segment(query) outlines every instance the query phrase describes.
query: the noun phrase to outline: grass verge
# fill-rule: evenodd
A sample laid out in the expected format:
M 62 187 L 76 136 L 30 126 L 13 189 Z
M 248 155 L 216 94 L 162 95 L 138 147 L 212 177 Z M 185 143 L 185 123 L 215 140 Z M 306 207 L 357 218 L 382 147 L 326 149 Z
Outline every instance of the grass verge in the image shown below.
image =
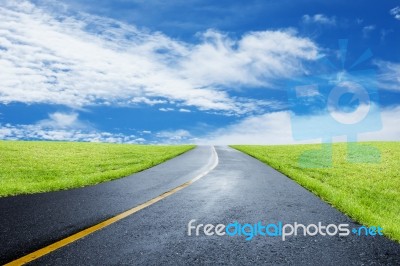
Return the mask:
M 382 227 L 385 235 L 400 242 L 400 167 L 399 163 L 400 153 L 400 142 L 373 142 L 361 144 L 376 147 L 380 152 L 381 159 L 379 163 L 351 163 L 347 161 L 347 143 L 341 143 L 333 144 L 333 163 L 331 167 L 321 168 L 300 168 L 299 163 L 300 154 L 308 150 L 319 149 L 321 145 L 283 145 L 273 146 L 233 145 L 232 147 L 248 154 L 271 166 L 294 180 L 358 222 L 368 226 L 378 225 Z M 308 158 L 312 160 L 324 160 L 324 158 Z
M 128 144 L 87 143 L 69 142 L 45 142 L 11 141 L 0 141 L 0 196 L 6 196 L 51 191 L 81 187 L 115 179 L 152 167 L 189 150 L 193 149 L 194 145 L 169 146 L 134 145 Z

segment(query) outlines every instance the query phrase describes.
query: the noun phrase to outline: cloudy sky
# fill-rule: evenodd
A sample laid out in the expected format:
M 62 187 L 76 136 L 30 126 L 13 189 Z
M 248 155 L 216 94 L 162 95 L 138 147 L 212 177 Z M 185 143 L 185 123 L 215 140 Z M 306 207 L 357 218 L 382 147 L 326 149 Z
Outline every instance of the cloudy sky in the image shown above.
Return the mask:
M 231 144 L 239 143 L 260 144 L 311 142 L 338 140 L 400 140 L 400 9 L 400 3 L 396 1 L 322 1 L 312 0 L 290 1 L 245 0 L 241 1 L 175 0 L 168 1 L 154 0 L 101 0 L 97 1 L 81 0 L 56 1 L 48 0 L 0 0 L 0 139 L 59 140 L 140 143 L 198 143 Z

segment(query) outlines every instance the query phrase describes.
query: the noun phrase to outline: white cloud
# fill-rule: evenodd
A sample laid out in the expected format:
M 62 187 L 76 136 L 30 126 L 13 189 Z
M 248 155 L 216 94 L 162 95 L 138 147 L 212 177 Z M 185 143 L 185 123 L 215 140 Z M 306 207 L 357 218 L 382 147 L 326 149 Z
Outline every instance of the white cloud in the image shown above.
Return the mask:
M 159 108 L 159 111 L 166 112 L 174 111 L 174 109 L 172 108 Z
M 181 108 L 180 107 L 179 112 L 187 112 L 187 113 L 191 112 L 191 110 L 183 108 Z
M 381 113 L 381 117 L 383 126 L 381 130 L 375 132 L 371 132 L 365 133 L 360 134 L 360 140 L 371 140 L 394 141 L 400 141 L 400 106 L 394 106 L 396 107 L 391 107 L 383 109 Z
M 0 124 L 0 139 L 7 140 L 19 140 L 23 139 L 32 140 L 67 141 L 103 142 L 124 143 L 142 143 L 146 141 L 145 139 L 136 137 L 135 135 L 126 135 L 118 133 L 100 132 L 95 129 L 86 123 L 80 121 L 77 113 L 65 113 L 57 112 L 49 114 L 49 119 L 40 120 L 35 124 L 28 124 L 30 125 L 22 124 L 15 125 L 7 124 Z
M 203 39 L 203 43 L 196 45 L 186 59 L 181 62 L 182 73 L 186 78 L 190 78 L 197 84 L 202 84 L 205 80 L 212 84 L 231 86 L 246 85 L 255 85 L 262 86 L 269 85 L 269 81 L 275 78 L 289 77 L 295 73 L 302 73 L 302 67 L 300 59 L 313 60 L 317 57 L 317 48 L 315 44 L 308 39 L 295 37 L 295 31 L 268 31 L 247 33 L 238 40 L 234 40 L 225 34 L 213 30 L 209 30 L 202 35 Z
M 379 60 L 374 62 L 375 65 L 377 65 L 379 70 L 377 80 L 379 90 L 380 89 L 382 89 L 392 91 L 400 92 L 400 64 L 386 61 Z
M 101 132 L 91 129 L 78 129 L 58 127 L 49 128 L 41 121 L 32 125 L 20 125 L 0 124 L 0 139 L 7 140 L 18 140 L 22 139 L 39 140 L 72 141 L 102 142 L 125 143 L 167 143 L 171 144 L 190 143 L 219 145 L 240 144 L 288 144 L 311 143 L 320 143 L 322 139 L 310 139 L 302 141 L 294 140 L 292 133 L 292 128 L 291 113 L 288 111 L 281 111 L 248 117 L 232 125 L 214 131 L 203 137 L 197 137 L 187 130 L 182 129 L 157 132 L 153 134 L 151 131 L 140 131 L 138 135 L 146 135 L 149 137 L 138 137 L 135 135 L 127 135 L 119 133 Z M 400 106 L 381 109 L 380 115 L 382 122 L 382 127 L 379 131 L 360 133 L 357 136 L 359 141 L 369 141 L 373 140 L 392 141 L 400 141 Z M 326 115 L 302 116 L 303 121 L 326 121 Z M 346 141 L 346 136 L 343 135 L 334 137 L 333 141 Z M 324 126 L 323 122 L 314 124 L 315 128 L 320 128 Z M 316 130 L 310 127 L 310 132 Z
M 113 105 L 120 104 L 126 105 L 142 103 L 152 105 L 173 102 L 177 104 L 196 107 L 202 110 L 242 113 L 250 112 L 260 107 L 255 104 L 249 107 L 239 99 L 229 96 L 229 89 L 241 86 L 269 86 L 274 79 L 301 73 L 304 69 L 302 65 L 304 61 L 317 59 L 318 46 L 310 39 L 297 36 L 296 32 L 288 30 L 250 32 L 237 39 L 233 39 L 226 34 L 211 30 L 199 35 L 201 40 L 198 44 L 190 44 L 172 39 L 158 32 L 150 32 L 110 19 L 82 13 L 72 16 L 60 11 L 45 11 L 26 1 L 20 0 L 15 1 L 7 0 L 0 5 L 0 72 L 3 78 L 0 87 L 0 102 L 49 103 L 66 105 L 74 108 L 97 104 Z
M 323 14 L 317 14 L 310 16 L 312 15 L 305 14 L 307 15 L 303 15 L 302 20 L 305 23 L 315 23 L 329 25 L 336 25 L 336 18 L 334 17 L 329 17 Z
M 364 39 L 365 38 L 368 38 L 370 33 L 377 28 L 376 27 L 375 25 L 367 25 L 369 26 L 364 26 L 362 30 L 363 34 Z
M 302 86 L 297 86 L 296 89 L 296 97 L 302 97 L 307 98 L 312 97 L 321 96 L 320 91 L 319 93 L 318 86 L 316 85 L 306 85 Z
M 207 136 L 196 141 L 200 144 L 218 144 L 222 145 L 237 144 L 288 144 L 311 143 L 320 143 L 322 139 L 311 139 L 302 141 L 298 141 L 293 138 L 292 131 L 291 113 L 289 111 L 275 112 L 246 118 L 239 122 L 225 128 L 216 130 Z M 357 136 L 359 140 L 363 141 L 378 140 L 385 140 L 400 141 L 400 129 L 398 126 L 400 122 L 400 106 L 392 108 L 388 108 L 381 110 L 380 114 L 382 122 L 382 129 L 378 131 L 361 133 Z M 325 115 L 315 115 L 313 116 L 305 116 L 300 118 L 303 122 L 310 121 L 326 121 Z M 347 141 L 346 136 L 336 136 L 332 141 Z M 323 122 L 313 125 L 317 128 L 323 127 Z M 313 131 L 314 129 L 310 127 L 309 130 Z
M 116 134 L 107 132 L 100 132 L 93 130 L 69 129 L 55 128 L 53 129 L 45 128 L 38 124 L 36 125 L 12 125 L 8 124 L 2 125 L 0 123 L 0 139 L 7 140 L 19 140 L 23 139 L 28 140 L 39 140 L 62 141 L 74 141 L 97 142 L 126 143 L 143 143 L 145 140 L 132 135 Z
M 75 128 L 75 129 L 80 128 L 86 128 L 87 126 L 82 122 L 78 120 L 78 114 L 76 113 L 65 113 L 58 112 L 50 114 L 49 113 L 49 118 L 44 120 L 39 121 L 37 124 L 38 126 L 46 128 L 56 128 L 60 129 Z
M 144 97 L 133 97 L 130 102 L 133 103 L 143 103 L 152 106 L 158 104 L 165 104 L 169 102 L 167 100 L 157 99 L 151 99 Z
M 394 16 L 394 18 L 400 20 L 400 7 L 398 6 L 390 10 L 390 14 Z
M 177 129 L 179 130 L 163 131 L 159 132 L 155 134 L 158 140 L 157 142 L 166 143 L 189 143 L 194 141 L 192 141 L 193 139 L 191 134 L 189 131 L 181 129 Z
M 198 143 L 223 145 L 236 144 L 279 144 L 294 143 L 291 133 L 290 113 L 286 111 L 284 112 L 278 112 L 255 116 L 246 118 L 238 123 L 216 131 L 204 138 L 199 139 Z

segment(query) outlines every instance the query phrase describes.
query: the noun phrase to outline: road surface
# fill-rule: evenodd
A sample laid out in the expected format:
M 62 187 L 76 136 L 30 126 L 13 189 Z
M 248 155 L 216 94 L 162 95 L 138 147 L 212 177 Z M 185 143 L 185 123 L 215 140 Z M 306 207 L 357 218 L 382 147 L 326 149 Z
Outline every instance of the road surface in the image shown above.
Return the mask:
M 115 180 L 97 185 L 64 191 L 0 198 L 0 230 L 1 234 L 0 249 L 0 264 L 10 261 L 40 248 L 113 216 L 128 209 L 147 201 L 189 180 L 208 169 L 212 163 L 212 147 L 200 146 L 157 166 L 125 178 Z
M 321 224 L 334 224 L 347 223 L 351 228 L 361 226 L 282 174 L 253 158 L 229 147 L 217 147 L 218 161 L 216 168 L 191 185 L 156 203 L 126 218 L 36 260 L 31 263 L 35 265 L 61 265 L 128 264 L 132 265 L 155 264 L 185 265 L 190 264 L 239 264 L 344 265 L 400 265 L 400 245 L 382 236 L 358 236 L 351 234 L 347 236 L 291 236 L 284 241 L 279 237 L 257 236 L 246 242 L 245 236 L 187 235 L 189 221 L 196 219 L 195 224 L 227 224 L 237 221 L 241 223 L 276 223 L 280 220 L 284 223 Z M 6 198 L 0 200 L 2 212 L 1 230 L 11 244 L 2 241 L 2 262 L 9 261 L 79 230 L 147 200 L 187 181 L 211 167 L 212 147 L 200 147 L 152 169 L 130 177 L 88 188 L 31 196 Z

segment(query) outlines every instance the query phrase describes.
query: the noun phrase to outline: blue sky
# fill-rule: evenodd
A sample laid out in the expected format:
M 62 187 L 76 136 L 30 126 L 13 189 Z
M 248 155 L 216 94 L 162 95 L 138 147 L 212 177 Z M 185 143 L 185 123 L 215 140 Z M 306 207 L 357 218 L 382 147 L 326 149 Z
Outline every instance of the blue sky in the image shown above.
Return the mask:
M 139 0 L 99 1 L 78 0 L 62 1 L 37 0 L 33 1 L 5 1 L 0 2 L 0 71 L 2 78 L 0 85 L 0 139 L 14 139 L 94 141 L 137 143 L 210 143 L 221 144 L 244 143 L 276 143 L 317 142 L 326 137 L 340 141 L 351 133 L 361 140 L 400 140 L 400 80 L 400 3 L 396 1 L 202 1 L 143 1 Z M 341 87 L 343 94 L 331 108 L 332 84 Z M 364 52 L 367 56 L 357 66 L 351 67 Z M 348 39 L 347 46 L 338 47 L 340 39 Z M 318 125 L 330 130 L 314 129 Z M 307 133 L 311 127 L 314 134 Z

